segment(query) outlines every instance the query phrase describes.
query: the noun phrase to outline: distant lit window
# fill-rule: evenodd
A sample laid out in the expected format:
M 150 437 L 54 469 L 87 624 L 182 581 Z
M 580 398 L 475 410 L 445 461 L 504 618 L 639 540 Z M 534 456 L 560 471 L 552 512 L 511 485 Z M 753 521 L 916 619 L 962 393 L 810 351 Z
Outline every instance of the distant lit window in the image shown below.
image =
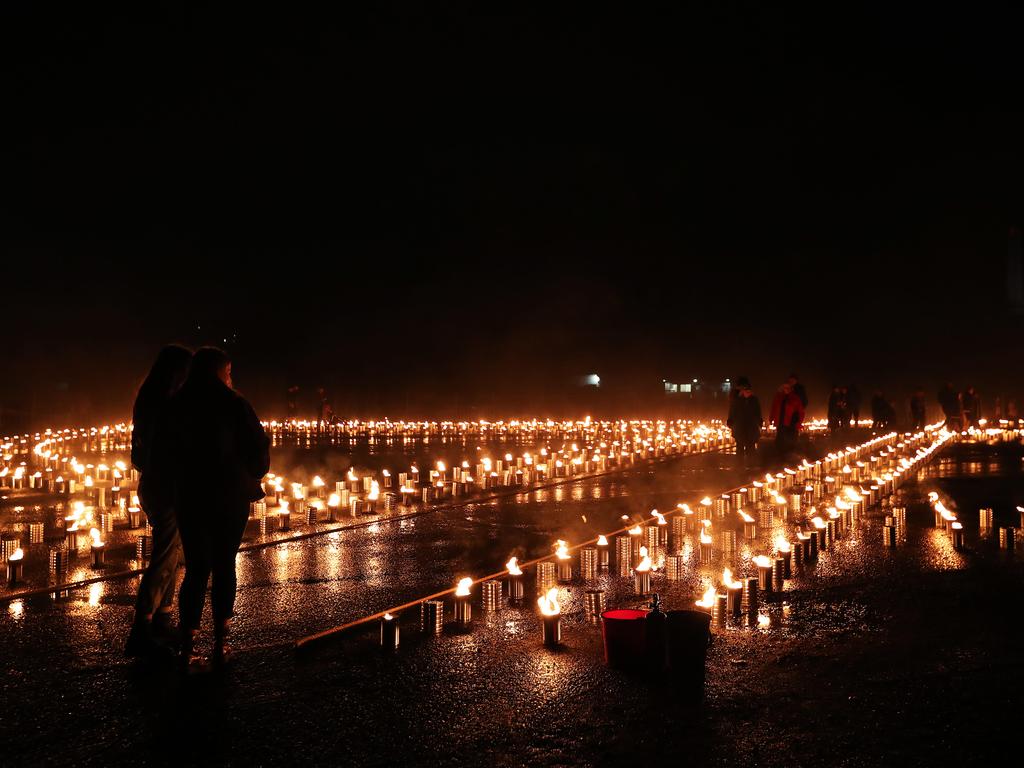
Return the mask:
M 679 391 L 683 393 L 692 393 L 692 384 L 688 383 L 679 385 Z

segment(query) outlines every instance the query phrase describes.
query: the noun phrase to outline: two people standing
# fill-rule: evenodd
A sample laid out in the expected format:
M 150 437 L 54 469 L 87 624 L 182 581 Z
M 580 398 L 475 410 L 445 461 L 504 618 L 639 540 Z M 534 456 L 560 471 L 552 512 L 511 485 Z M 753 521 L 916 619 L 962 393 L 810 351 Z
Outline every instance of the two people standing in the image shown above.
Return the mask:
M 214 628 L 213 662 L 225 662 L 231 653 L 228 640 L 236 590 L 235 559 L 242 540 L 251 502 L 264 497 L 260 481 L 269 470 L 269 441 L 251 405 L 232 388 L 231 361 L 222 350 L 208 346 L 194 353 L 185 383 L 165 401 L 149 443 L 147 465 L 139 467 L 144 477 L 149 472 L 160 478 L 173 512 L 183 550 L 186 570 L 179 594 L 180 657 L 187 662 L 193 661 L 208 583 L 212 581 L 211 598 Z M 146 514 L 151 515 L 140 495 Z

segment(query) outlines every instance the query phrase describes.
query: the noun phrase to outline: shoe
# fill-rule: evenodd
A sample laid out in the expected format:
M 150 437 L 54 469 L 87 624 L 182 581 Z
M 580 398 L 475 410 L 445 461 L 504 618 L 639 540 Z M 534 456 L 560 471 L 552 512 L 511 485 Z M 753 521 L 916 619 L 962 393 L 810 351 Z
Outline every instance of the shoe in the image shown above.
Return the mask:
M 230 660 L 233 654 L 233 650 L 227 641 L 230 631 L 228 623 L 225 622 L 216 628 L 211 662 L 215 665 L 220 666 L 226 665 Z
M 178 655 L 178 660 L 182 667 L 186 671 L 201 661 L 201 659 L 195 652 L 195 643 L 198 632 L 197 630 L 182 630 L 180 634 L 180 645 Z

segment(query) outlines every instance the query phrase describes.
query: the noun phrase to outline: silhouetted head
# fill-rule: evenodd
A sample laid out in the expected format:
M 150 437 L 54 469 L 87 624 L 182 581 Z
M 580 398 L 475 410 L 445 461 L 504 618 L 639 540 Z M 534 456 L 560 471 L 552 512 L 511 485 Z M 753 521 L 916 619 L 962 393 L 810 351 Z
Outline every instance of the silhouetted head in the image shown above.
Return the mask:
M 790 394 L 792 391 L 792 386 L 788 380 L 781 385 L 780 391 L 784 394 Z
M 795 385 L 798 381 L 798 377 L 796 373 L 791 373 L 786 381 L 791 387 Z
M 214 383 L 219 382 L 230 388 L 232 384 L 231 375 L 231 360 L 223 350 L 212 346 L 199 348 L 193 357 L 188 379 L 188 386 L 207 386 Z
M 191 351 L 184 347 L 176 344 L 171 344 L 162 348 L 147 376 L 140 388 L 138 393 L 140 398 L 152 398 L 156 400 L 163 400 L 168 398 L 178 390 L 185 381 L 188 374 L 192 355 Z

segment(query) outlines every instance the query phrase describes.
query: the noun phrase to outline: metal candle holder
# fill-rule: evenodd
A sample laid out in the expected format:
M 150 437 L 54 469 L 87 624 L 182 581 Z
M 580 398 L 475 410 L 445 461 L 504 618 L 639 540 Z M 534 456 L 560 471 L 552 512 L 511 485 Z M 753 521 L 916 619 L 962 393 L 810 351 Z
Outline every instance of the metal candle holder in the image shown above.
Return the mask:
M 989 534 L 994 526 L 994 517 L 992 508 L 981 508 L 979 511 L 979 524 L 980 530 L 983 535 Z
M 436 636 L 442 634 L 443 626 L 444 604 L 442 600 L 425 600 L 420 605 L 420 628 L 422 632 Z
M 882 532 L 883 536 L 882 540 L 884 546 L 891 548 L 895 548 L 897 544 L 897 534 L 895 526 L 888 524 L 883 526 Z
M 51 546 L 49 550 L 49 569 L 52 574 L 60 575 L 66 572 L 69 566 L 68 551 L 64 546 Z
M 18 559 L 16 560 L 8 560 L 6 567 L 6 579 L 9 586 L 13 586 L 22 580 L 23 576 L 23 560 Z
M 471 595 L 454 595 L 454 621 L 458 627 L 464 629 L 468 627 L 472 620 L 472 612 Z
M 632 566 L 632 558 L 630 537 L 624 535 L 620 535 L 615 538 L 616 554 L 616 573 L 621 577 L 625 577 L 629 576 Z
M 717 593 L 712 606 L 712 624 L 717 629 L 725 629 L 728 616 L 728 599 L 727 594 Z
M 153 541 L 153 537 L 150 535 L 141 535 L 136 542 L 136 559 L 143 561 L 147 561 L 152 558 Z
M 542 615 L 542 641 L 545 646 L 551 648 L 559 645 L 561 641 L 561 618 L 560 613 L 552 616 L 546 615 Z
M 572 580 L 572 560 L 570 556 L 566 558 L 558 558 L 555 563 L 556 567 L 557 580 L 560 582 L 568 582 Z
M 31 522 L 29 525 L 29 544 L 40 544 L 44 542 L 45 527 L 43 522 Z
M 508 586 L 508 593 L 510 602 L 517 603 L 523 600 L 524 592 L 523 578 L 521 574 L 510 574 L 507 580 Z
M 602 589 L 589 589 L 585 591 L 585 613 L 588 619 L 599 621 L 605 609 L 605 591 Z
M 646 595 L 651 593 L 651 574 L 649 570 L 640 571 L 634 569 L 634 590 L 637 595 Z
M 736 537 L 736 531 L 733 529 L 727 529 L 720 532 L 720 544 L 723 555 L 727 556 L 727 557 L 735 553 L 737 544 Z
M 1015 529 L 1012 527 L 999 527 L 999 548 L 1011 552 L 1013 552 L 1015 548 Z
M 786 559 L 780 556 L 773 558 L 772 565 L 772 582 L 774 591 L 781 591 L 784 586 L 786 563 Z
M 952 544 L 955 550 L 963 550 L 965 542 L 963 526 L 958 522 L 954 522 L 951 527 L 950 531 Z
M 538 595 L 543 595 L 556 584 L 556 568 L 555 563 L 548 561 L 543 561 L 538 563 L 536 575 L 536 585 Z
M 743 611 L 749 616 L 753 616 L 757 613 L 759 605 L 759 594 L 758 589 L 759 581 L 759 577 L 747 577 L 743 581 L 741 602 Z
M 586 547 L 580 550 L 580 568 L 581 578 L 589 580 L 597 578 L 598 568 L 598 549 L 595 547 Z
M 743 590 L 742 586 L 730 587 L 727 588 L 727 614 L 734 619 L 738 619 L 742 616 Z
M 598 567 L 602 569 L 608 568 L 610 559 L 609 546 L 606 544 L 597 544 L 598 558 Z
M 500 580 L 493 579 L 483 582 L 481 596 L 483 610 L 488 611 L 496 611 L 500 606 L 502 594 L 502 584 Z
M 684 557 L 680 555 L 668 555 L 665 561 L 665 574 L 667 580 L 679 580 L 683 578 L 685 563 Z
M 392 652 L 398 649 L 400 641 L 400 632 L 398 618 L 387 614 L 380 621 L 380 645 L 383 650 Z
M 769 594 L 773 591 L 772 582 L 772 575 L 773 565 L 766 566 L 757 566 L 758 573 L 757 580 L 757 586 L 760 593 Z

